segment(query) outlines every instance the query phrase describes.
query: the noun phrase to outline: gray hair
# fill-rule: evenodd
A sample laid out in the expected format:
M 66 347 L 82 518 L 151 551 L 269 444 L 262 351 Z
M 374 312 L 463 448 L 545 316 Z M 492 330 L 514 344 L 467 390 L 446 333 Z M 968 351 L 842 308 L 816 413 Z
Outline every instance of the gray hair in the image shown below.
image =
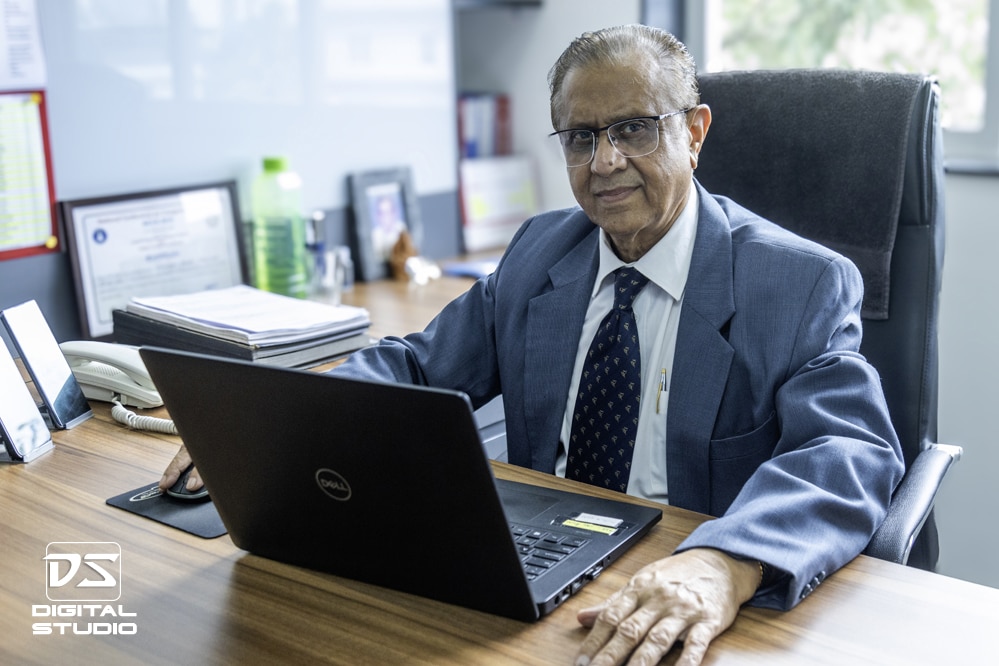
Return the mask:
M 663 70 L 671 73 L 678 86 L 674 89 L 664 91 L 678 108 L 690 108 L 700 103 L 695 64 L 684 44 L 671 34 L 663 30 L 643 25 L 634 24 L 607 28 L 582 34 L 571 42 L 549 71 L 548 80 L 550 91 L 551 116 L 554 129 L 558 130 L 557 122 L 564 112 L 562 94 L 564 79 L 575 68 L 604 64 L 619 63 L 636 54 L 646 53 L 659 63 Z

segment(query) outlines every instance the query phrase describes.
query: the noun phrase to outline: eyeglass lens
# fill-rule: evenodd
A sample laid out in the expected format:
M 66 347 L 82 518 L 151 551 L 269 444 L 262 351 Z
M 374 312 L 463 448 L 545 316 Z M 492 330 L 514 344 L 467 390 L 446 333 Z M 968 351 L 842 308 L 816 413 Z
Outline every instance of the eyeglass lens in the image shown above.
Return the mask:
M 658 147 L 659 139 L 658 125 L 655 119 L 640 118 L 622 121 L 607 128 L 608 136 L 613 147 L 624 157 L 639 157 L 651 153 Z M 581 129 L 557 133 L 568 168 L 588 164 L 595 153 L 598 134 L 592 130 Z

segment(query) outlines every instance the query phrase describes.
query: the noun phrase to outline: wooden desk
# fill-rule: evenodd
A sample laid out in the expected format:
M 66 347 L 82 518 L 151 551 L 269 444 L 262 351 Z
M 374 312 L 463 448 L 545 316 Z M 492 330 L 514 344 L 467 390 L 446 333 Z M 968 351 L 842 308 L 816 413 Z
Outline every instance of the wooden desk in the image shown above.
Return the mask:
M 442 278 L 422 287 L 399 281 L 384 281 L 356 284 L 352 290 L 343 295 L 343 303 L 365 307 L 369 311 L 372 322 L 371 333 L 376 336 L 402 335 L 423 329 L 448 303 L 468 289 L 473 283 L 472 279 Z
M 0 466 L 0 664 L 181 664 L 250 663 L 559 664 L 569 664 L 584 634 L 575 621 L 575 611 L 596 602 L 623 585 L 642 565 L 671 551 L 705 517 L 667 506 L 663 521 L 632 551 L 552 615 L 536 624 L 525 624 L 269 561 L 238 550 L 227 536 L 207 541 L 105 505 L 105 499 L 154 481 L 180 444 L 176 437 L 129 431 L 111 420 L 108 406 L 95 402 L 96 417 L 69 431 L 56 432 L 56 450 L 29 464 Z M 797 608 L 787 614 L 748 608 L 708 652 L 708 664 L 978 664 L 999 656 L 999 590 L 861 557 L 830 578 Z M 53 618 L 32 618 L 32 605 L 47 605 L 43 556 L 49 541 L 118 542 L 122 551 L 122 609 L 136 616 L 117 620 L 135 622 L 137 633 L 131 636 L 32 635 L 32 623 Z M 404 285 L 384 284 L 361 286 L 351 298 L 369 305 L 379 333 L 400 332 L 424 325 L 447 299 L 467 287 L 468 282 L 447 281 L 413 292 Z M 572 482 L 496 463 L 497 476 L 562 487 L 582 488 Z M 110 618 L 69 618 L 58 621 L 101 622 Z M 373 534 L 372 548 L 389 548 Z

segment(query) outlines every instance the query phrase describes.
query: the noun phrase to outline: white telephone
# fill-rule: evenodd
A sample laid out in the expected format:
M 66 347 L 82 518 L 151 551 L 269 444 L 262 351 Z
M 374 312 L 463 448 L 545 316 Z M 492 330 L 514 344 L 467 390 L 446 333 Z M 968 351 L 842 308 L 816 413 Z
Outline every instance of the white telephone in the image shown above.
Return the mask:
M 73 340 L 59 345 L 77 381 L 88 399 L 109 402 L 116 396 L 123 405 L 146 408 L 159 406 L 163 404 L 140 356 L 138 347 L 85 340 Z
M 171 420 L 147 416 L 140 416 L 126 409 L 124 405 L 146 408 L 159 407 L 163 403 L 142 361 L 137 347 L 94 341 L 68 341 L 60 344 L 60 348 L 66 358 L 77 381 L 87 399 L 104 401 L 113 403 L 111 415 L 114 419 L 132 428 L 177 435 L 176 428 Z
M 116 395 L 121 404 L 143 408 L 157 407 L 163 404 L 141 359 L 137 347 L 93 341 L 68 341 L 60 344 L 60 348 L 67 360 L 73 373 L 88 399 L 110 402 Z

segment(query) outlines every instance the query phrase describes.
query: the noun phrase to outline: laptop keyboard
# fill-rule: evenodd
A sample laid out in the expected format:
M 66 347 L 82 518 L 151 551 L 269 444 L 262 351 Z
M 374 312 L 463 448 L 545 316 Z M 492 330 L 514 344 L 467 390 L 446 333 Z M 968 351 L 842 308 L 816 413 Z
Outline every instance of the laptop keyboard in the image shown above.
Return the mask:
M 528 580 L 533 580 L 549 571 L 576 550 L 588 542 L 588 540 L 577 536 L 548 531 L 543 531 L 523 525 L 511 524 L 511 530 L 521 558 Z

